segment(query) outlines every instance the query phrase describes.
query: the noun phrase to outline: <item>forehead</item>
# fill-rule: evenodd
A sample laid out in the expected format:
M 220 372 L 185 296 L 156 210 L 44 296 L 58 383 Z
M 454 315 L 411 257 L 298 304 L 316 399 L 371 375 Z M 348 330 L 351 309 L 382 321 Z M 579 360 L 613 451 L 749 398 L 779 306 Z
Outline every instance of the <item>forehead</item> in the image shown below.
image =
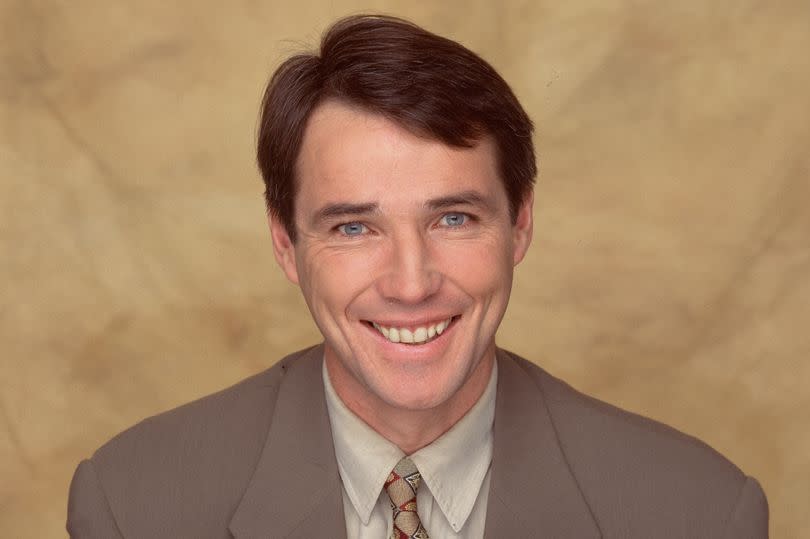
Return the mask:
M 506 201 L 505 191 L 498 175 L 495 147 L 490 138 L 485 137 L 471 148 L 452 147 L 437 140 L 418 136 L 396 123 L 378 114 L 336 101 L 328 101 L 314 109 L 308 121 L 297 162 L 297 187 L 296 206 L 302 210 L 318 204 L 347 200 L 361 200 L 387 205 L 413 203 L 435 196 L 443 196 L 458 190 L 476 190 L 498 202 Z

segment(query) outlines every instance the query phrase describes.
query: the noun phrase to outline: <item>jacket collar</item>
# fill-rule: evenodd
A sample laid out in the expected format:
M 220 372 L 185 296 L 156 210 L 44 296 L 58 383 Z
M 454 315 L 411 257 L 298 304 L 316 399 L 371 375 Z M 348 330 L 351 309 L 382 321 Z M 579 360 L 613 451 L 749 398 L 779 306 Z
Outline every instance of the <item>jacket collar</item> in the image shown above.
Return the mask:
M 265 447 L 246 491 L 231 521 L 229 529 L 237 539 L 331 537 L 345 539 L 345 519 L 343 511 L 341 482 L 334 454 L 331 430 L 325 401 L 321 370 L 323 347 L 318 346 L 281 361 L 282 376 L 272 420 Z M 532 376 L 504 351 L 498 349 L 498 381 L 494 429 L 494 452 L 484 537 L 576 537 L 580 539 L 599 539 L 601 534 L 565 457 L 541 389 Z
M 579 539 L 600 538 L 601 534 L 565 457 L 542 391 L 535 379 L 504 351 L 498 350 L 499 378 L 494 427 L 494 447 L 490 491 L 488 502 L 485 537 L 575 537 Z
M 318 346 L 282 361 L 281 368 L 283 372 L 271 423 L 264 449 L 245 493 L 230 523 L 229 529 L 238 539 L 263 538 L 300 538 L 325 537 L 345 538 L 346 529 L 343 511 L 341 483 L 334 454 L 331 431 L 325 402 L 321 371 L 323 347 Z

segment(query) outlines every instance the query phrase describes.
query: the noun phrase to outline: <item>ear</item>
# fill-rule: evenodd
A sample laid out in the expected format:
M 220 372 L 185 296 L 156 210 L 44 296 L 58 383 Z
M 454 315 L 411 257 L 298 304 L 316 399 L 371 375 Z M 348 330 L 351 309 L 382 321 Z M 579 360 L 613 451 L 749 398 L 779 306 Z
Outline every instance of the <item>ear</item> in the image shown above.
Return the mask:
M 531 243 L 533 232 L 533 190 L 527 193 L 518 210 L 515 223 L 512 226 L 514 254 L 513 263 L 515 266 L 522 261 Z
M 290 237 L 284 224 L 275 216 L 269 214 L 268 219 L 275 258 L 280 267 L 290 281 L 297 285 L 299 284 L 299 278 L 297 270 L 295 252 L 295 246 Z

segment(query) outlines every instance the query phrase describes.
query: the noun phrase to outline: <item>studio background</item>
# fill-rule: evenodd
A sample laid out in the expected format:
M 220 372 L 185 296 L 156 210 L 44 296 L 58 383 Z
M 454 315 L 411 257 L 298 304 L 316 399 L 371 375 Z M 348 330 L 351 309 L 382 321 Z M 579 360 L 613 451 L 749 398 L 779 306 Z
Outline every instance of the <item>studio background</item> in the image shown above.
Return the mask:
M 67 490 L 76 463 L 117 432 L 143 418 L 229 385 L 320 339 L 298 292 L 274 265 L 253 151 L 257 109 L 269 73 L 290 53 L 315 45 L 322 30 L 338 16 L 369 10 L 404 16 L 467 45 L 490 61 L 511 84 L 536 124 L 540 171 L 536 192 L 534 244 L 516 275 L 512 301 L 498 341 L 582 390 L 700 437 L 761 481 L 770 501 L 772 538 L 810 537 L 810 211 L 810 2 L 735 0 L 664 2 L 648 0 L 365 2 L 347 0 L 139 2 L 0 0 L 0 528 L 4 537 L 63 538 Z

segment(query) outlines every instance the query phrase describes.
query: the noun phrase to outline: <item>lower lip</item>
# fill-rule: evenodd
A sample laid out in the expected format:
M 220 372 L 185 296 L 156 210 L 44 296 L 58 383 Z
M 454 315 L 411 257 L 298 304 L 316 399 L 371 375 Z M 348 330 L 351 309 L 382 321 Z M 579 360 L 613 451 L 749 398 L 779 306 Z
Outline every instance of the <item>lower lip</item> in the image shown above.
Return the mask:
M 367 323 L 363 323 L 367 328 L 379 341 L 383 345 L 384 349 L 409 358 L 416 359 L 422 357 L 433 356 L 444 348 L 449 341 L 446 337 L 453 333 L 460 316 L 455 316 L 441 334 L 427 342 L 420 344 L 395 343 L 389 340 L 375 328 Z

